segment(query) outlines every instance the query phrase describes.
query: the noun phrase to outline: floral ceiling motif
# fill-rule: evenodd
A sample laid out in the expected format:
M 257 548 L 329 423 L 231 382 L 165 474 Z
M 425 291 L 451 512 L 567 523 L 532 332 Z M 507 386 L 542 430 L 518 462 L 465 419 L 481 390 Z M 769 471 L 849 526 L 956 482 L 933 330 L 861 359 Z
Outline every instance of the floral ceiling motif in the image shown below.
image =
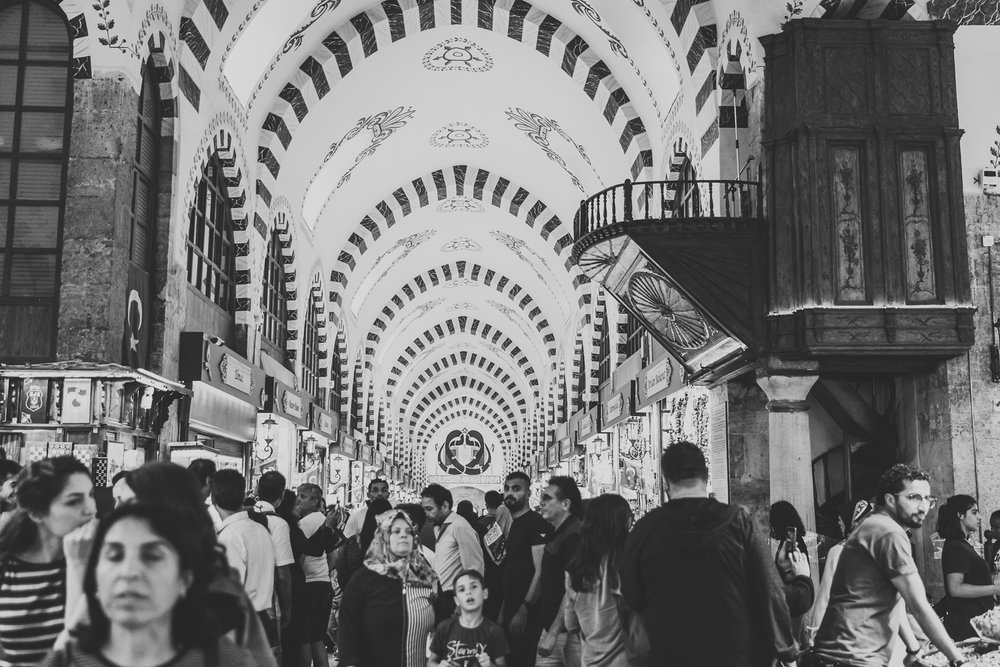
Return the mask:
M 454 280 L 443 283 L 443 287 L 448 289 L 460 287 L 472 287 L 477 286 L 480 284 L 474 280 L 466 278 L 459 278 Z
M 462 251 L 473 252 L 481 252 L 483 249 L 481 245 L 467 237 L 459 237 L 442 246 L 442 252 L 458 252 Z
M 537 265 L 545 265 L 545 260 L 522 239 L 495 229 L 490 232 L 491 236 L 510 250 L 523 262 L 529 265 L 534 271 L 541 281 L 546 280 L 538 270 Z M 535 261 L 530 260 L 525 254 L 525 250 L 533 256 Z
M 436 131 L 430 138 L 430 145 L 439 148 L 484 148 L 490 144 L 488 137 L 479 129 L 467 123 L 455 122 L 444 126 Z
M 450 311 L 473 311 L 478 310 L 478 306 L 468 301 L 459 301 L 452 305 L 447 309 Z
M 444 200 L 437 207 L 438 212 L 447 213 L 463 212 L 470 213 L 482 213 L 484 209 L 481 203 L 477 200 L 465 197 L 455 197 Z
M 565 158 L 552 146 L 550 139 L 550 133 L 554 133 L 573 148 L 590 168 L 599 184 L 603 187 L 604 183 L 583 146 L 578 143 L 554 120 L 518 107 L 510 107 L 504 112 L 517 130 L 522 132 L 544 152 L 548 158 L 560 166 L 567 174 L 575 187 L 583 193 L 588 192 L 577 175 L 570 169 Z
M 493 69 L 493 59 L 485 50 L 473 41 L 463 38 L 452 38 L 436 45 L 426 52 L 423 59 L 423 66 L 428 70 L 440 72 L 462 71 L 467 72 L 485 72 Z

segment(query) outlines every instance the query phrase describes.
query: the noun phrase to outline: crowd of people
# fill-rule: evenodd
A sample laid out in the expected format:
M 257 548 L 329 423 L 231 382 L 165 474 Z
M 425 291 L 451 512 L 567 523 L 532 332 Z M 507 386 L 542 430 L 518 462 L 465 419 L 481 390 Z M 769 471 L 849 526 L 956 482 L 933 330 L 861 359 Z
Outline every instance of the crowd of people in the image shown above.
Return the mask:
M 782 501 L 770 507 L 770 535 L 744 510 L 710 497 L 706 461 L 699 447 L 683 441 L 666 448 L 660 462 L 669 501 L 635 521 L 628 501 L 612 493 L 585 500 L 572 477 L 554 476 L 541 491 L 539 508 L 531 508 L 531 479 L 521 471 L 508 474 L 502 491 L 487 492 L 484 516 L 436 483 L 422 489 L 420 503 L 392 504 L 387 481 L 371 480 L 366 504 L 352 513 L 326 506 L 321 488 L 311 483 L 291 490 L 277 471 L 263 473 L 249 496 L 244 475 L 201 458 L 186 468 L 167 462 L 150 463 L 115 477 L 107 494 L 96 493 L 88 469 L 73 457 L 48 458 L 23 467 L 0 458 L 0 666 L 55 665 L 324 667 L 332 662 L 347 667 L 555 667 L 633 667 L 648 665 L 715 667 L 771 667 L 782 664 L 828 667 L 915 665 L 931 644 L 954 665 L 963 664 L 956 642 L 976 635 L 970 620 L 992 609 L 1000 590 L 993 582 L 1000 558 L 1000 512 L 993 513 L 983 556 L 970 540 L 981 528 L 978 502 L 966 494 L 951 497 L 937 510 L 937 532 L 944 541 L 941 563 L 946 596 L 932 608 L 913 558 L 910 540 L 936 504 L 925 472 L 899 464 L 884 473 L 874 500 L 861 500 L 842 516 L 843 540 L 828 551 L 822 575 L 811 572 L 804 527 L 794 507 Z

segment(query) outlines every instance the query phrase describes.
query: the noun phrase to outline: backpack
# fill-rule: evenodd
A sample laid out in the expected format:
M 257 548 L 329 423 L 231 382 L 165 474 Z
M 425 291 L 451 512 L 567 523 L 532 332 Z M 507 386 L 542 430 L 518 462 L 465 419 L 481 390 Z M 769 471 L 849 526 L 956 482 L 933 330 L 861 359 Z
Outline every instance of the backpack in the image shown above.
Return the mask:
M 337 570 L 338 582 L 342 589 L 346 587 L 348 582 L 355 572 L 363 567 L 364 561 L 364 554 L 361 548 L 360 541 L 360 536 L 356 534 L 348 538 L 344 546 L 344 551 L 337 564 Z

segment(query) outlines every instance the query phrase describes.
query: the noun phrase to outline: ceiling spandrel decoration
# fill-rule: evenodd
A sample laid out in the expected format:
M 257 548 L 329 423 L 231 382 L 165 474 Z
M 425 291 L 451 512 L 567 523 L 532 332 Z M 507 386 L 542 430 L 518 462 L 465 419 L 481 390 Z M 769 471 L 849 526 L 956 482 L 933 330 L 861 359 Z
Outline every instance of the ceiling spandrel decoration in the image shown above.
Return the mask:
M 459 237 L 447 243 L 441 248 L 442 252 L 450 253 L 457 252 L 482 252 L 483 248 L 480 244 L 467 237 Z
M 540 255 L 529 245 L 524 240 L 510 234 L 494 229 L 489 233 L 496 241 L 504 245 L 512 252 L 523 262 L 529 265 L 534 271 L 540 280 L 545 281 L 545 278 L 536 266 L 540 265 L 546 265 L 545 259 Z M 526 253 L 529 253 L 535 259 L 529 259 Z
M 430 71 L 441 72 L 485 72 L 493 69 L 493 58 L 480 46 L 472 40 L 457 37 L 439 43 L 427 51 L 423 58 L 423 66 Z
M 455 213 L 459 212 L 470 213 L 480 213 L 484 212 L 484 207 L 478 200 L 462 196 L 446 199 L 438 205 L 437 211 L 443 213 Z
M 591 159 L 582 145 L 577 142 L 554 120 L 518 107 L 510 107 L 504 112 L 517 130 L 522 132 L 546 154 L 548 158 L 560 166 L 570 178 L 575 187 L 582 193 L 589 192 L 576 173 L 572 170 L 565 157 L 557 151 L 550 141 L 550 133 L 554 133 L 564 140 L 576 152 L 592 174 L 599 189 L 604 187 L 603 179 L 594 167 Z
M 443 286 L 446 289 L 451 289 L 463 287 L 475 287 L 479 285 L 478 281 L 466 278 L 460 278 L 444 283 Z
M 460 301 L 451 305 L 448 309 L 448 311 L 475 311 L 479 310 L 478 306 L 468 301 Z
M 462 122 L 455 122 L 444 126 L 436 131 L 430 138 L 430 145 L 439 148 L 486 148 L 490 142 L 488 137 L 481 130 L 470 124 Z
M 375 286 L 384 280 L 387 275 L 394 267 L 398 263 L 404 260 L 418 247 L 426 241 L 437 234 L 437 230 L 426 230 L 422 232 L 412 234 L 400 239 L 388 250 L 382 253 L 374 263 L 371 270 L 358 290 L 351 303 L 351 310 L 356 318 L 359 314 L 361 305 Z M 390 260 L 381 272 L 376 270 L 383 261 L 391 256 Z
M 393 109 L 380 112 L 367 117 L 359 118 L 355 125 L 338 140 L 331 145 L 320 166 L 307 188 L 303 206 L 303 216 L 313 229 L 321 214 L 335 194 L 352 176 L 355 169 L 365 160 L 370 157 L 398 130 L 405 126 L 417 111 L 412 107 L 399 106 Z

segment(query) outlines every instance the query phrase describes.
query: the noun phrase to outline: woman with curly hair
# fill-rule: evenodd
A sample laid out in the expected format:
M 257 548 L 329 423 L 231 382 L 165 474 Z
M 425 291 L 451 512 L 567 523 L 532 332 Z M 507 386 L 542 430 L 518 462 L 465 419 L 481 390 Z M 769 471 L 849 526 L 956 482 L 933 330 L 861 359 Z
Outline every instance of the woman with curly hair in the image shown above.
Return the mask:
M 340 611 L 338 637 L 340 664 L 344 667 L 423 667 L 427 664 L 426 649 L 428 635 L 434 628 L 433 594 L 437 586 L 437 578 L 433 569 L 419 551 L 416 526 L 404 510 L 394 509 L 375 516 L 377 527 L 365 558 L 363 567 L 352 576 L 343 595 Z
M 977 636 L 970 623 L 970 619 L 992 609 L 996 602 L 994 596 L 1000 594 L 1000 586 L 993 584 L 988 564 L 978 553 L 969 541 L 969 537 L 978 531 L 981 519 L 976 499 L 967 495 L 960 494 L 951 497 L 938 510 L 937 528 L 939 536 L 945 539 L 942 554 L 942 564 L 947 602 L 947 611 L 944 624 L 950 636 L 957 641 Z
M 626 653 L 625 640 L 619 612 L 620 584 L 618 569 L 627 535 L 633 520 L 633 514 L 627 501 L 619 495 L 605 494 L 589 500 L 581 531 L 580 546 L 567 571 L 565 612 L 567 629 L 579 629 L 582 654 L 582 664 L 591 667 L 633 667 Z
M 53 646 L 64 626 L 67 572 L 62 538 L 95 519 L 96 508 L 92 493 L 93 487 L 88 469 L 74 457 L 64 456 L 32 462 L 21 471 L 16 482 L 17 507 L 0 533 L 0 631 L 0 666 L 36 665 Z
M 233 667 L 255 663 L 249 653 L 222 637 L 216 619 L 208 609 L 208 587 L 215 573 L 213 548 L 185 523 L 185 513 L 161 504 L 152 506 L 129 502 L 118 508 L 99 526 L 85 572 L 83 586 L 90 620 L 77 630 L 76 638 L 51 654 L 42 666 L 96 667 L 100 665 L 129 665 L 135 667 L 170 664 L 174 667 L 199 667 L 206 665 Z

